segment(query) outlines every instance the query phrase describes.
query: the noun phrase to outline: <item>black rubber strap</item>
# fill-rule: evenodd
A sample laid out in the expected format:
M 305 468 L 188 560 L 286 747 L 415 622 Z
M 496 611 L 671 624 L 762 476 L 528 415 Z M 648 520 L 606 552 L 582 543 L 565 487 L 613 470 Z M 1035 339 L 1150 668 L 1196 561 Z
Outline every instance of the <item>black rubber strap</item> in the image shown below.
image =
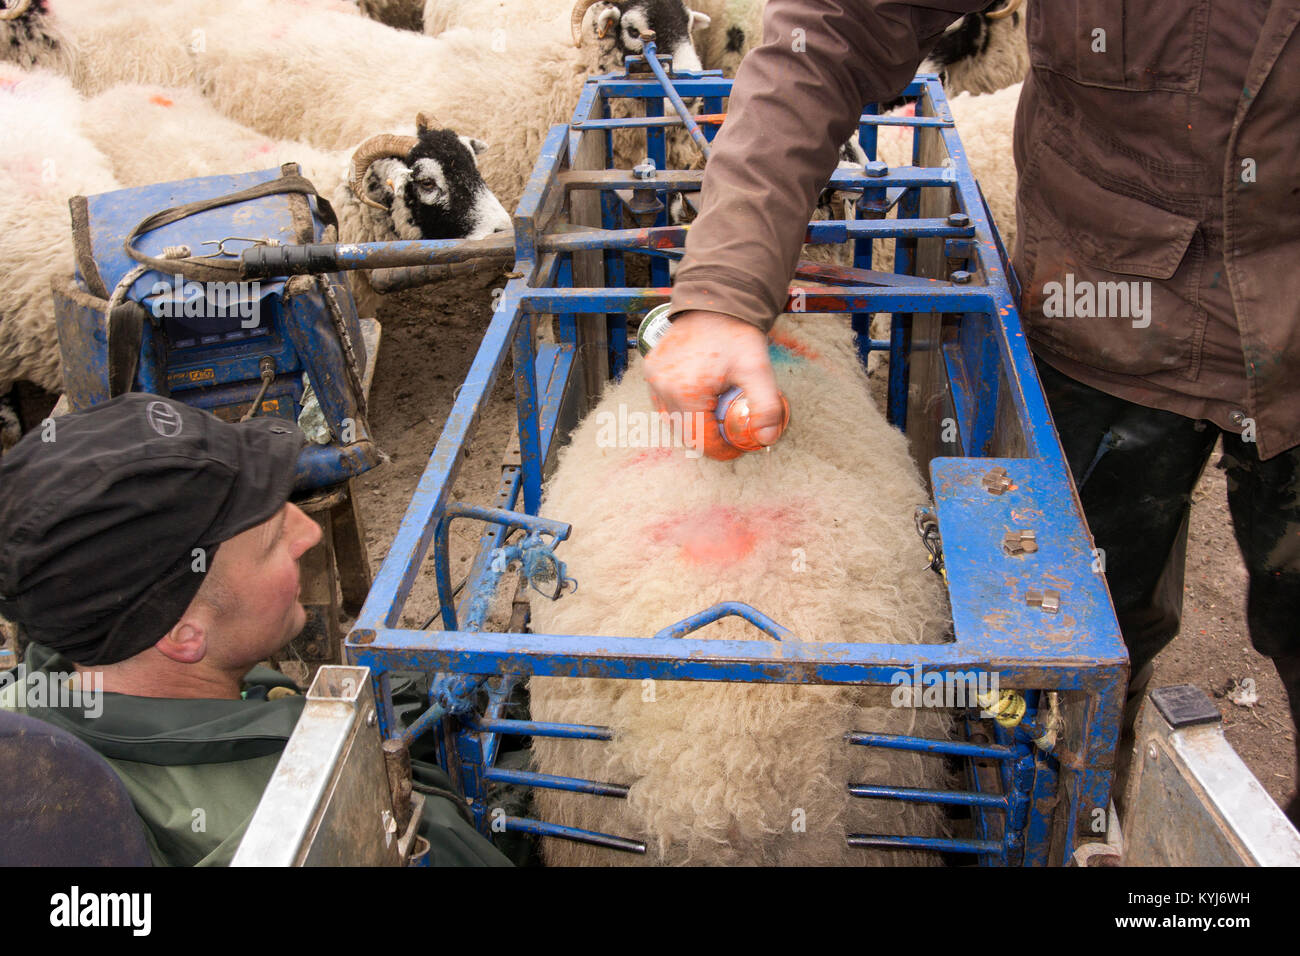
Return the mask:
M 338 225 L 332 206 L 318 194 L 313 184 L 302 175 L 291 175 L 258 184 L 237 192 L 166 209 L 150 215 L 137 224 L 124 242 L 124 250 L 132 259 L 153 269 L 168 274 L 178 273 L 193 281 L 228 281 L 240 278 L 241 262 L 238 258 L 227 259 L 196 257 L 170 259 L 147 255 L 135 247 L 135 242 L 141 235 L 178 221 L 208 210 L 277 194 L 298 193 L 315 197 L 323 220 L 329 225 Z

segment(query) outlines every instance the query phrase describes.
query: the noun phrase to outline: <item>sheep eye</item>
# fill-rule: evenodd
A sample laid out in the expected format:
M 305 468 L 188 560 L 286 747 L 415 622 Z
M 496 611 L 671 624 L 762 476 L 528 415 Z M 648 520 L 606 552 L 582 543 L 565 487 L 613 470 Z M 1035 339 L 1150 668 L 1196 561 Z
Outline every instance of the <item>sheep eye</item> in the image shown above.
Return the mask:
M 640 33 L 638 29 L 634 27 L 629 27 L 627 31 L 628 37 L 631 39 L 636 39 L 640 38 Z

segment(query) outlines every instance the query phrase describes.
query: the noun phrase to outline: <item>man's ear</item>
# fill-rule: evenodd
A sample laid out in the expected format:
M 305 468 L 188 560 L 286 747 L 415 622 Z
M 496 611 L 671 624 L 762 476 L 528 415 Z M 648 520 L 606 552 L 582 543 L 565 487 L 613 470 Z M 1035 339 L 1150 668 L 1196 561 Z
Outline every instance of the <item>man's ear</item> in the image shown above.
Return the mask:
M 169 659 L 178 663 L 191 664 L 197 663 L 205 657 L 209 623 L 204 614 L 192 606 L 177 624 L 154 645 L 157 650 Z

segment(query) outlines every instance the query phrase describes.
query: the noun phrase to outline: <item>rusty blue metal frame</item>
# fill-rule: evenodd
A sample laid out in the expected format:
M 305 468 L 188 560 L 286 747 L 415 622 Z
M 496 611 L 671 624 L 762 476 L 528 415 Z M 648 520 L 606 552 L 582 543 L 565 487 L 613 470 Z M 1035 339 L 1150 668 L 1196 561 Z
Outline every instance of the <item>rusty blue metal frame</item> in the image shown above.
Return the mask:
M 623 256 L 681 244 L 673 230 L 624 229 L 612 189 L 631 185 L 624 176 L 568 169 L 580 135 L 608 135 L 612 129 L 643 129 L 656 169 L 663 170 L 663 126 L 609 120 L 608 102 L 627 97 L 643 100 L 648 116 L 663 116 L 661 83 L 629 75 L 593 77 L 585 87 L 572 126 L 551 129 L 514 217 L 515 268 L 346 647 L 353 661 L 373 668 L 384 729 L 398 734 L 387 686 L 391 669 L 441 673 L 429 723 L 440 721 L 449 770 L 467 795 L 479 826 L 488 833 L 487 783 L 506 780 L 493 766 L 503 733 L 605 738 L 608 728 L 507 721 L 501 716 L 507 695 L 527 675 L 750 682 L 890 684 L 902 672 L 941 676 L 975 672 L 996 674 L 1001 687 L 1023 690 L 1029 708 L 1021 728 L 992 730 L 994 742 L 982 748 L 968 743 L 863 733 L 845 744 L 892 747 L 997 761 L 999 788 L 940 795 L 851 781 L 865 798 L 964 802 L 976 815 L 975 839 L 941 840 L 918 835 L 846 834 L 852 844 L 972 852 L 985 864 L 1065 862 L 1107 806 L 1128 660 L 1102 576 L 1092 571 L 1092 545 L 1020 324 L 1010 271 L 935 76 L 920 76 L 905 92 L 925 99 L 934 115 L 903 118 L 862 115 L 862 131 L 888 124 L 937 129 L 953 162 L 951 168 L 904 168 L 869 177 L 839 170 L 833 183 L 897 205 L 899 219 L 852 219 L 809 224 L 810 241 L 858 242 L 857 270 L 829 270 L 808 278 L 837 284 L 810 286 L 803 306 L 808 312 L 895 313 L 893 375 L 906 374 L 906 316 L 930 312 L 952 317 L 957 331 L 943 345 L 943 369 L 964 455 L 928 461 L 953 613 L 955 642 L 937 645 L 807 643 L 747 604 L 681 609 L 682 621 L 653 635 L 482 633 L 477 615 L 456 630 L 400 628 L 399 620 L 438 529 L 456 509 L 449 495 L 474 426 L 509 353 L 513 359 L 522 465 L 505 467 L 492 514 L 466 585 L 466 602 L 479 603 L 496 588 L 510 525 L 527 526 L 539 499 L 542 469 L 558 440 L 556 424 L 578 344 L 574 322 L 557 322 L 559 343 L 532 348 L 535 316 L 603 313 L 623 320 L 667 299 L 665 256 L 653 257 L 651 288 L 571 288 L 566 259 L 574 250 L 599 249 L 621 284 Z M 945 238 L 967 267 L 961 282 L 864 273 L 863 245 L 876 236 Z M 556 243 L 551 227 L 563 220 L 566 190 L 601 189 L 603 230 Z M 572 830 L 541 821 L 505 818 L 504 829 L 579 840 L 639 853 L 637 840 Z M 674 74 L 675 91 L 717 113 L 731 83 L 712 73 Z M 699 641 L 689 632 L 721 614 L 740 614 L 758 628 L 752 641 Z M 1062 695 L 1066 719 L 1050 753 L 1035 746 L 1038 701 L 1048 691 Z M 512 773 L 511 782 L 619 796 L 623 784 Z M 960 215 L 936 220 L 917 219 L 920 187 L 949 189 Z M 1017 457 L 987 456 L 998 401 L 1018 432 Z M 1012 558 L 1001 550 L 1004 531 L 1028 525 L 1037 531 L 1038 551 Z M 457 252 L 446 243 L 406 243 L 401 254 L 426 263 Z M 699 178 L 667 170 L 651 184 L 662 193 L 698 188 Z M 1033 587 L 1060 591 L 1060 611 L 1054 614 L 1026 602 Z M 1008 487 L 999 495 L 987 490 L 987 475 L 996 465 L 1006 469 Z M 375 262 L 365 247 L 351 247 L 345 269 Z M 626 340 L 610 347 L 611 372 L 626 360 Z M 439 569 L 441 601 L 454 601 L 444 567 Z M 895 268 L 910 271 L 915 264 L 900 244 Z M 481 711 L 473 702 L 485 690 L 489 704 Z

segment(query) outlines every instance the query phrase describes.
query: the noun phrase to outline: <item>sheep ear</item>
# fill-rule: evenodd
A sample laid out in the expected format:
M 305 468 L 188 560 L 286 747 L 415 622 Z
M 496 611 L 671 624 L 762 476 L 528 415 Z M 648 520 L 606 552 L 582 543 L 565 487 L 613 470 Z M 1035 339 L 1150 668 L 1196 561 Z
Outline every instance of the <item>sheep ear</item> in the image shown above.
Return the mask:
M 422 133 L 429 129 L 433 128 L 433 122 L 429 116 L 423 112 L 417 113 L 416 122 L 417 133 Z
M 484 141 L 473 137 L 465 136 L 459 136 L 460 141 L 469 149 L 474 156 L 481 155 L 490 145 Z
M 704 13 L 692 10 L 689 13 L 689 21 L 688 32 L 707 27 L 711 24 L 711 17 Z

